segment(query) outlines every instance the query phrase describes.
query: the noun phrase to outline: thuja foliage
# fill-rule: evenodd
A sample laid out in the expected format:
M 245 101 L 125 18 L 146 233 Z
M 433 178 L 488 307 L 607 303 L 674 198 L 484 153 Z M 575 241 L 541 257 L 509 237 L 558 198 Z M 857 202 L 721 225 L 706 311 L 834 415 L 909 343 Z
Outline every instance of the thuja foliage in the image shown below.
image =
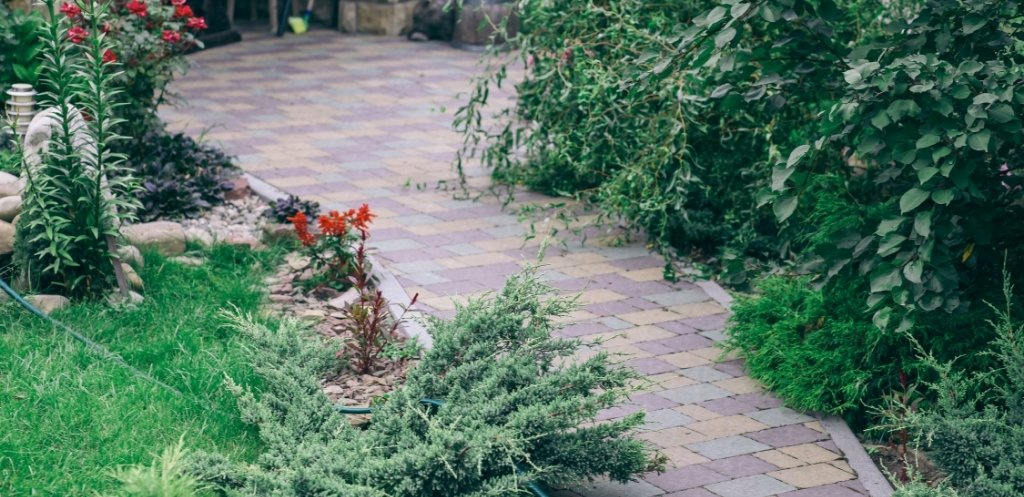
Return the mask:
M 48 19 L 43 28 L 42 105 L 54 109 L 49 149 L 41 151 L 39 162 L 26 167 L 27 184 L 24 195 L 23 211 L 18 227 L 15 261 L 25 281 L 36 290 L 60 292 L 75 295 L 96 295 L 112 286 L 113 274 L 106 237 L 117 237 L 120 222 L 130 217 L 135 206 L 130 196 L 135 183 L 124 172 L 123 157 L 111 151 L 111 145 L 121 138 L 111 130 L 120 123 L 113 115 L 118 92 L 111 90 L 111 82 L 117 75 L 117 65 L 104 57 L 110 46 L 101 28 L 107 17 L 107 3 L 84 0 L 76 6 L 89 29 L 71 25 L 69 17 L 57 12 L 55 0 L 47 0 Z
M 772 276 L 758 282 L 756 296 L 739 298 L 733 308 L 727 347 L 742 352 L 750 374 L 777 394 L 790 406 L 803 410 L 840 414 L 857 428 L 879 421 L 872 411 L 883 404 L 892 391 L 902 389 L 901 376 L 915 379 L 930 376 L 930 368 L 917 357 L 914 342 L 927 345 L 935 357 L 944 361 L 958 358 L 957 366 L 963 374 L 981 374 L 994 366 L 992 358 L 976 351 L 984 350 L 995 335 L 992 331 L 976 325 L 994 316 L 991 310 L 983 307 L 950 315 L 939 313 L 922 317 L 912 331 L 901 333 L 886 332 L 874 326 L 862 303 L 870 290 L 865 282 L 849 277 L 824 292 L 810 284 L 809 277 Z M 979 298 L 1000 298 L 997 292 Z
M 955 363 L 938 361 L 931 353 L 923 354 L 923 361 L 931 367 L 938 379 L 928 385 L 938 398 L 934 407 L 912 418 L 908 424 L 917 430 L 921 442 L 930 457 L 948 476 L 947 482 L 964 497 L 1018 497 L 1024 494 L 1024 326 L 1013 318 L 1012 291 L 1008 280 L 1004 285 L 1006 304 L 989 323 L 995 334 L 990 349 L 982 353 L 995 357 L 997 364 L 983 375 L 964 374 Z
M 294 322 L 273 330 L 247 319 L 237 321 L 237 329 L 252 339 L 252 364 L 265 383 L 258 393 L 234 386 L 244 418 L 257 426 L 267 449 L 254 465 L 237 464 L 211 453 L 195 457 L 192 471 L 227 495 L 273 495 L 288 496 L 347 495 L 392 497 L 528 495 L 527 481 L 566 484 L 602 475 L 625 481 L 651 466 L 651 457 L 644 445 L 628 435 L 641 421 L 640 414 L 617 421 L 589 425 L 598 411 L 624 400 L 635 373 L 613 366 L 604 353 L 582 361 L 573 359 L 581 344 L 577 341 L 551 338 L 555 318 L 566 315 L 573 303 L 553 297 L 531 271 L 512 277 L 499 295 L 466 303 L 451 321 L 432 320 L 430 324 L 436 345 L 409 374 L 405 385 L 388 395 L 364 429 L 353 428 L 322 393 L 319 378 L 334 362 L 331 352 L 306 336 Z M 421 399 L 436 399 L 440 405 L 423 404 Z

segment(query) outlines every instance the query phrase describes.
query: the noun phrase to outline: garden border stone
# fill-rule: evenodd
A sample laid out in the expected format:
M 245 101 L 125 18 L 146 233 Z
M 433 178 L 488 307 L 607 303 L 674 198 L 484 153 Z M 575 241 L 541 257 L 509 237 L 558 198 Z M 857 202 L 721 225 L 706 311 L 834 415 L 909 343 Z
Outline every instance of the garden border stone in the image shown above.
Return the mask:
M 405 303 L 411 302 L 411 298 L 394 275 L 381 264 L 377 258 L 372 255 L 368 255 L 372 271 L 371 277 L 377 282 L 377 289 L 381 291 L 389 306 L 389 312 L 396 320 L 405 313 L 405 319 L 400 323 L 399 328 L 406 337 L 416 340 L 425 351 L 433 347 L 433 340 L 423 323 L 423 316 L 418 312 L 410 310 L 406 313 Z M 253 193 L 268 202 L 287 197 L 288 194 L 249 173 L 244 173 L 244 177 L 248 180 L 249 186 Z M 329 209 L 333 207 L 340 210 L 340 206 L 324 205 Z M 370 248 L 374 244 L 370 242 Z
M 819 413 L 808 413 L 819 419 L 822 426 L 845 456 L 848 464 L 856 473 L 861 483 L 871 497 L 890 497 L 895 490 L 867 453 L 862 444 L 843 419 L 837 416 L 823 416 Z M 694 283 L 704 290 L 706 294 L 728 311 L 734 298 L 714 280 L 702 280 Z

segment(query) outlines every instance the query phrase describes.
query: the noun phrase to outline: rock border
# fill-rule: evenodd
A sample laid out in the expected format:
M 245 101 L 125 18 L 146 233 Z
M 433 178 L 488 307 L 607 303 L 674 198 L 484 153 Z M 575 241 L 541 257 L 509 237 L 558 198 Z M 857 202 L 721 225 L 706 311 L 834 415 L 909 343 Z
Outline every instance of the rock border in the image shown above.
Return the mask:
M 433 346 L 433 339 L 423 323 L 424 318 L 422 314 L 414 310 L 406 310 L 406 303 L 410 302 L 411 298 L 393 274 L 375 257 L 371 253 L 368 257 L 372 270 L 371 277 L 377 281 L 377 289 L 381 291 L 388 304 L 389 312 L 393 318 L 397 319 L 404 314 L 405 319 L 399 324 L 399 328 L 406 337 L 417 341 L 424 350 L 430 350 Z M 286 198 L 288 194 L 247 172 L 244 175 L 253 193 L 268 202 Z M 342 210 L 342 205 L 335 203 L 329 203 L 324 206 L 330 209 Z M 372 240 L 368 245 L 373 248 Z
M 809 413 L 820 420 L 821 424 L 837 447 L 842 451 L 848 464 L 855 472 L 870 497 L 890 497 L 894 493 L 894 489 L 888 480 L 867 453 L 863 445 L 843 419 L 837 416 L 824 416 L 819 413 Z M 697 286 L 701 287 L 707 295 L 727 310 L 731 310 L 732 296 L 714 280 L 703 280 L 695 282 Z

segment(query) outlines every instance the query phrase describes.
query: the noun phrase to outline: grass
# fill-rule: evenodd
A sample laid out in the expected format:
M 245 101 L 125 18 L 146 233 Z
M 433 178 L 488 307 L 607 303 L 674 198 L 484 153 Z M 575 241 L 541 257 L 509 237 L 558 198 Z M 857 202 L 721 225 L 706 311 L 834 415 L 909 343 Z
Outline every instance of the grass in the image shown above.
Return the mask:
M 222 246 L 210 249 L 206 266 L 187 267 L 149 253 L 141 274 L 147 286 L 145 302 L 134 309 L 114 309 L 100 303 L 79 303 L 53 316 L 121 355 L 129 363 L 186 394 L 180 397 L 145 381 L 123 367 L 88 352 L 82 344 L 11 303 L 0 303 L 0 496 L 29 496 L 112 495 L 119 485 L 113 474 L 127 464 L 150 463 L 155 455 L 183 439 L 188 450 L 214 450 L 237 460 L 251 460 L 261 448 L 255 430 L 239 419 L 234 399 L 223 387 L 224 376 L 258 387 L 256 378 L 241 353 L 239 340 L 223 324 L 219 310 L 232 307 L 244 312 L 257 313 L 264 298 L 258 288 L 281 255 L 276 251 L 254 252 Z

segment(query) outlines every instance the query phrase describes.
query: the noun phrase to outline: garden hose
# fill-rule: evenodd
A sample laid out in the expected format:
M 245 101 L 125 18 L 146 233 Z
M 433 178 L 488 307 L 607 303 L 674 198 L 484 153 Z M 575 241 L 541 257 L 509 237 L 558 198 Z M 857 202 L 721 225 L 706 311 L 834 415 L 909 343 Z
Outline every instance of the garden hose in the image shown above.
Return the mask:
M 370 407 L 350 407 L 335 405 L 334 407 L 337 412 L 348 415 L 367 414 L 372 414 L 374 409 Z M 525 486 L 537 497 L 550 497 L 539 485 L 532 481 L 527 481 Z M 439 400 L 426 398 L 419 401 L 421 404 L 439 407 L 443 406 L 443 402 Z M 525 472 L 516 464 L 516 473 L 521 475 Z
M 188 398 L 180 391 L 145 372 L 134 367 L 126 362 L 123 357 L 111 351 L 102 345 L 92 340 L 70 327 L 52 318 L 46 313 L 34 306 L 19 294 L 2 279 L 0 279 L 0 289 L 22 307 L 38 317 L 42 318 L 71 336 L 85 345 L 87 349 L 103 358 L 125 367 L 138 377 L 180 397 Z M 202 407 L 209 408 L 196 400 L 190 399 Z

